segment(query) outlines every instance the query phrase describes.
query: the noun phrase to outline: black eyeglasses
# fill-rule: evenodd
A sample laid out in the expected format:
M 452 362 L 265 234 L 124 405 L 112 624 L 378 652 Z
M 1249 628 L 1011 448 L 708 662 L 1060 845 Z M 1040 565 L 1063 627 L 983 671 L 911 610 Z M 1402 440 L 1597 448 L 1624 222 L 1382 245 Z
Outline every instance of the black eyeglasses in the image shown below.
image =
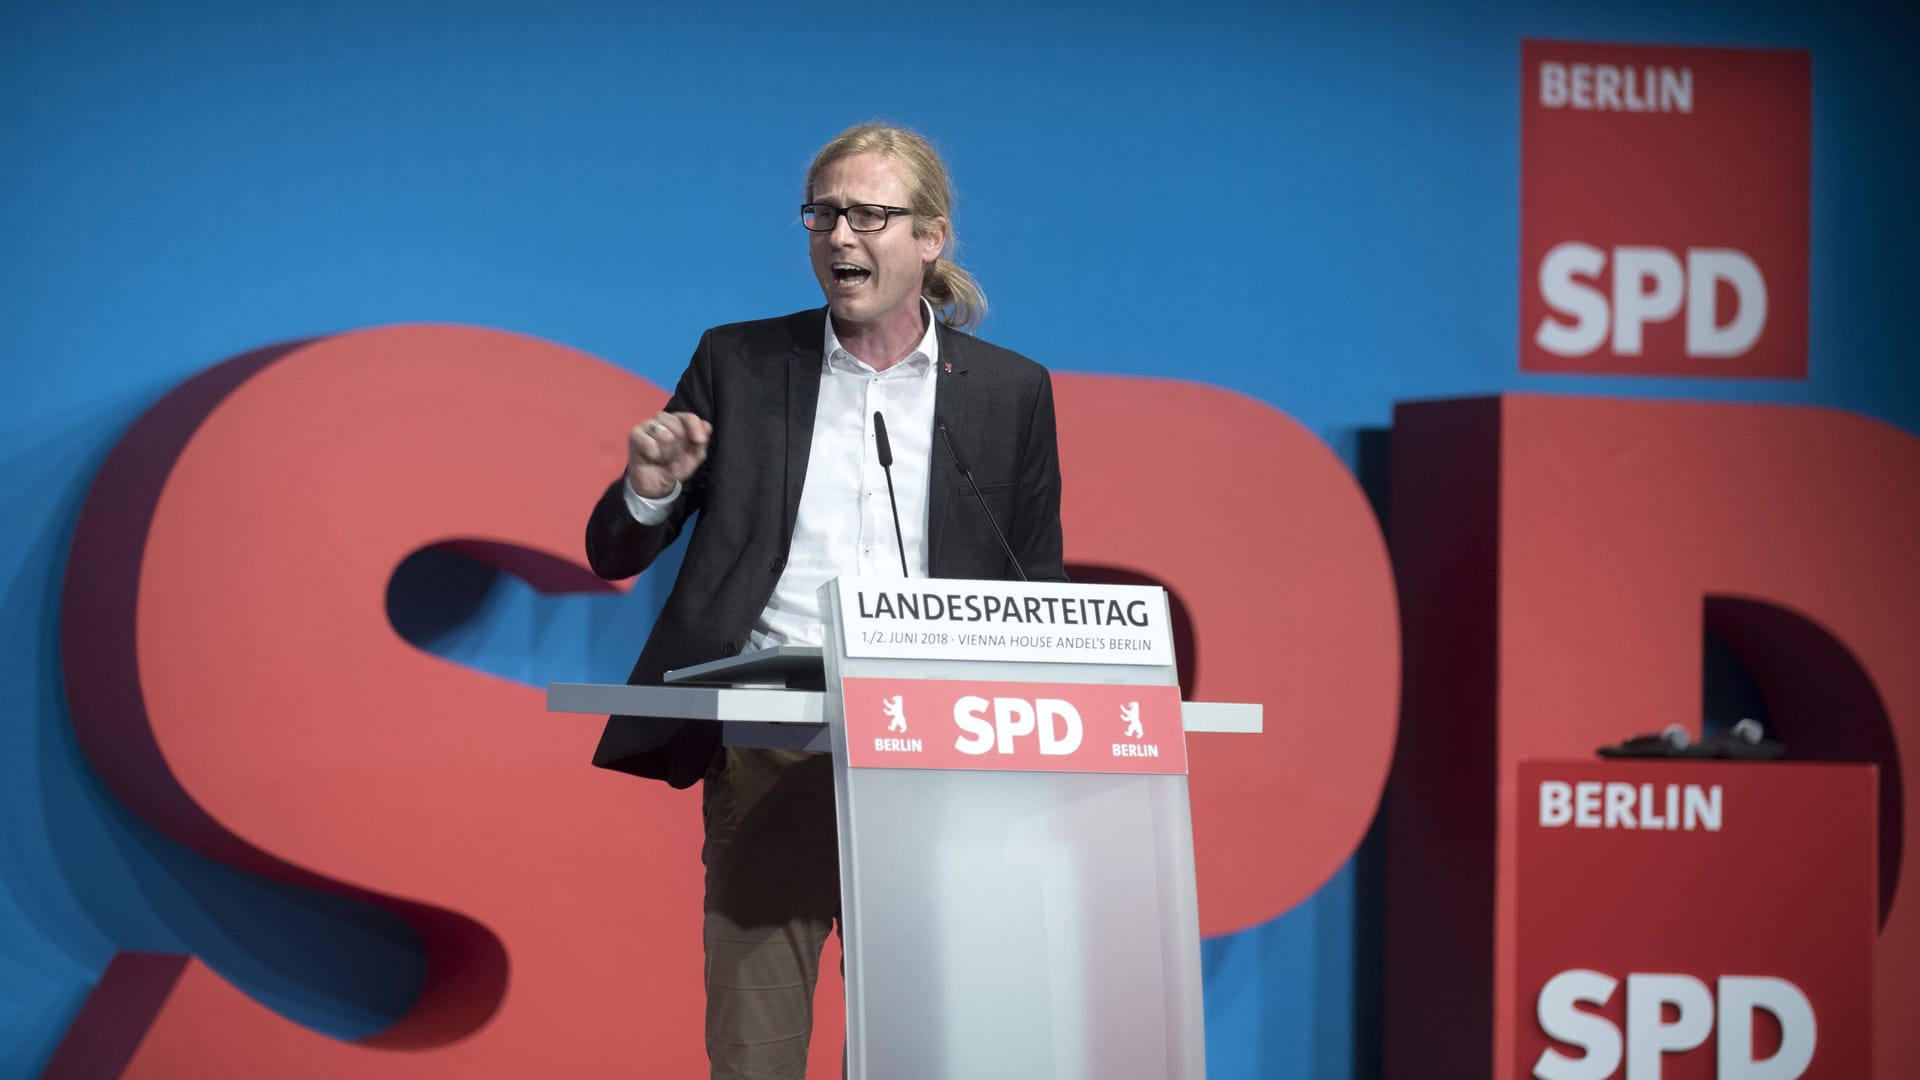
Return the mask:
M 801 208 L 801 221 L 810 232 L 831 232 L 840 218 L 844 217 L 853 231 L 859 233 L 873 233 L 883 230 L 894 216 L 911 215 L 911 209 L 875 204 L 858 204 L 843 208 L 821 203 L 806 203 Z

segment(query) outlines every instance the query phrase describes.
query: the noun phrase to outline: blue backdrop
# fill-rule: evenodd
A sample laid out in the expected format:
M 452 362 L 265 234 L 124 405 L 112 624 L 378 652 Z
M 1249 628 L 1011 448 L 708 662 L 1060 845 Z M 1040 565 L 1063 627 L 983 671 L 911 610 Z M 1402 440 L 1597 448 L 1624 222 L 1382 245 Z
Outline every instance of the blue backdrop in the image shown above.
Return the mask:
M 949 10 L 729 3 L 687 8 L 611 2 L 270 5 L 182 0 L 168 4 L 6 3 L 0 7 L 0 577 L 6 590 L 0 649 L 0 1076 L 36 1074 L 116 949 L 192 951 L 272 1007 L 332 1034 L 363 1034 L 405 1009 L 420 963 L 403 927 L 222 869 L 166 840 L 115 802 L 80 755 L 62 699 L 57 636 L 60 580 L 77 510 L 103 457 L 136 415 L 197 370 L 266 343 L 391 322 L 446 321 L 509 328 L 581 348 L 670 386 L 702 327 L 818 303 L 794 209 L 809 153 L 849 122 L 881 116 L 933 135 L 958 179 L 960 254 L 994 302 L 982 334 L 1062 370 L 1172 375 L 1230 386 L 1295 415 L 1353 463 L 1361 430 L 1387 426 L 1394 400 L 1515 390 L 1825 403 L 1920 431 L 1910 264 L 1920 236 L 1910 201 L 1920 186 L 1914 9 L 1855 4 L 1491 2 L 1446 10 L 1408 0 L 1350 4 L 977 4 Z M 1806 48 L 1814 58 L 1810 377 L 1789 383 L 1521 376 L 1517 371 L 1519 46 L 1523 37 Z M 1352 1077 L 1377 1070 L 1379 952 L 1366 851 L 1311 901 L 1268 925 L 1206 944 L 1208 1056 L 1215 1077 Z M 431 614 L 435 589 L 466 590 L 472 617 L 414 628 L 438 651 L 525 681 L 621 677 L 657 598 L 648 588 L 621 602 L 630 638 L 594 639 L 566 606 L 494 577 L 463 583 L 427 568 L 403 607 Z M 310 948 L 277 950 L 292 926 Z

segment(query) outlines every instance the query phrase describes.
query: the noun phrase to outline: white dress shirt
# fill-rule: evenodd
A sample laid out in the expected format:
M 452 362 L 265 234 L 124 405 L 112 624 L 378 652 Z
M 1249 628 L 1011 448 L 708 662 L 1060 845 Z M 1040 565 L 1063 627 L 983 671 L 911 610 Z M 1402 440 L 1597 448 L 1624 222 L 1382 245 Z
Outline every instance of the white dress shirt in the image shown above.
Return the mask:
M 822 644 L 824 633 L 817 588 L 838 575 L 897 577 L 902 571 L 885 475 L 879 463 L 873 416 L 877 410 L 885 417 L 893 457 L 892 474 L 898 503 L 900 537 L 911 577 L 928 576 L 928 499 L 939 341 L 930 307 L 923 299 L 927 328 L 914 352 L 882 372 L 844 350 L 828 317 L 826 321 L 823 364 L 807 471 L 786 564 L 746 643 L 749 650 L 788 644 Z M 663 522 L 680 488 L 657 500 L 638 495 L 628 484 L 624 496 L 631 515 L 643 525 Z

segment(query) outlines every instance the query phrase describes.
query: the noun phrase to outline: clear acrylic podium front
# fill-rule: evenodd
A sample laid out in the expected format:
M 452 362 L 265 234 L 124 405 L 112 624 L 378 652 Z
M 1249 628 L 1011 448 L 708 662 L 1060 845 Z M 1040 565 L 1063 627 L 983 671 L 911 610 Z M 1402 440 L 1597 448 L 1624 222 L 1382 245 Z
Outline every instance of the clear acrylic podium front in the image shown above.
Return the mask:
M 826 616 L 827 720 L 833 741 L 839 814 L 848 1019 L 848 1076 L 857 1080 L 923 1080 L 1201 1078 L 1205 1073 L 1198 921 L 1187 776 L 1181 775 L 853 767 L 840 687 L 850 677 L 1178 686 L 1169 651 L 1166 664 L 993 662 L 917 657 L 849 657 L 842 600 L 853 594 L 831 582 L 821 590 Z M 1157 619 L 1165 626 L 1165 592 L 1153 588 Z

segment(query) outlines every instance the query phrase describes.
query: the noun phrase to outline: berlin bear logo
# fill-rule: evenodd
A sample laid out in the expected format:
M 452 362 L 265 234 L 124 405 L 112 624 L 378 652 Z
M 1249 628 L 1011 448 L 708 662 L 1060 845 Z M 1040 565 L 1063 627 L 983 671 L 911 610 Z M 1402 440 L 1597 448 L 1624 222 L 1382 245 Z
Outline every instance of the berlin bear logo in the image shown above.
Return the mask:
M 906 733 L 907 729 L 907 724 L 904 714 L 903 695 L 896 695 L 889 699 L 883 699 L 882 708 L 885 715 L 891 719 L 886 730 L 890 732 Z
M 1139 717 L 1139 701 L 1130 701 L 1121 707 L 1121 718 L 1126 724 L 1124 735 L 1129 738 L 1139 739 L 1144 737 L 1143 727 Z

